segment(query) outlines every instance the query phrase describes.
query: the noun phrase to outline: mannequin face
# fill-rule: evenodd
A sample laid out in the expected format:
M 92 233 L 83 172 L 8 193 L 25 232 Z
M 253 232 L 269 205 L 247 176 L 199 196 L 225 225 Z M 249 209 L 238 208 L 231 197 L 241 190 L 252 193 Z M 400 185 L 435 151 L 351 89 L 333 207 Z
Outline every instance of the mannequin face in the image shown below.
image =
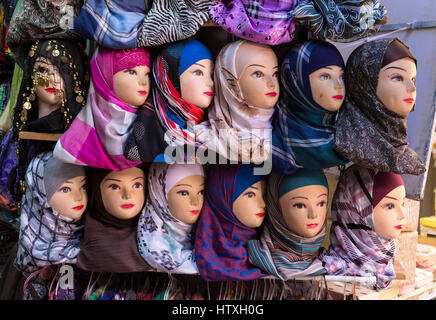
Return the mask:
M 402 227 L 404 223 L 405 216 L 403 210 L 404 201 L 405 195 L 405 186 L 399 186 L 384 197 L 376 206 L 373 211 L 373 220 L 375 231 L 377 234 L 386 239 L 394 239 L 399 237 Z
M 168 207 L 173 217 L 186 224 L 193 224 L 198 220 L 204 201 L 204 197 L 205 177 L 200 175 L 193 175 L 184 178 L 177 182 L 170 190 L 167 195 Z
M 150 68 L 147 66 L 135 66 L 137 67 L 122 70 L 113 75 L 114 89 L 115 93 L 119 99 L 133 107 L 138 107 L 142 106 L 145 102 L 149 94 L 150 88 L 150 81 L 149 76 Z
M 254 228 L 260 227 L 264 220 L 266 212 L 265 213 L 266 207 L 264 198 L 266 187 L 266 181 L 262 180 L 254 184 L 248 188 L 234 201 L 233 206 L 233 212 L 237 219 L 243 224 L 249 227 Z
M 194 105 L 203 109 L 207 108 L 211 104 L 214 93 L 214 85 L 212 77 L 214 64 L 210 59 L 204 59 L 198 61 L 185 70 L 180 77 L 181 97 L 184 100 Z
M 340 66 L 331 65 L 317 70 L 311 73 L 309 77 L 313 100 L 319 104 L 320 106 L 329 111 L 338 111 L 344 101 L 345 93 L 345 88 L 343 78 L 343 70 Z
M 403 59 L 397 60 L 387 65 L 380 70 L 377 88 L 377 95 L 381 102 L 390 110 L 402 116 L 407 116 L 414 106 L 416 98 L 416 64 L 411 58 L 404 58 Z
M 311 185 L 298 188 L 288 192 L 280 197 L 279 203 L 283 218 L 289 228 L 301 237 L 311 238 L 317 235 L 321 230 L 325 222 L 327 211 L 328 190 L 326 187 L 319 185 Z
M 280 91 L 279 84 L 279 68 L 277 58 L 273 50 L 268 47 L 255 44 L 243 43 L 238 50 L 237 59 L 239 64 L 246 65 L 239 77 L 239 84 L 242 95 L 248 105 L 264 109 L 270 109 L 274 107 L 278 100 Z
M 46 57 L 38 57 L 34 65 L 32 79 L 36 81 L 35 89 L 35 93 L 38 98 L 38 118 L 41 118 L 49 114 L 60 107 L 62 101 L 65 95 L 64 88 L 64 81 L 59 72 L 58 68 L 51 63 Z
M 112 171 L 104 178 L 100 185 L 101 194 L 104 206 L 107 212 L 119 219 L 129 219 L 134 217 L 139 213 L 143 206 L 145 197 L 144 184 L 144 172 L 138 168 L 134 167 L 121 171 Z
M 60 214 L 66 217 L 74 219 L 79 219 L 82 215 L 86 209 L 88 200 L 87 196 L 86 187 L 86 176 L 79 176 L 70 179 L 64 182 L 56 191 L 52 196 L 47 204 Z

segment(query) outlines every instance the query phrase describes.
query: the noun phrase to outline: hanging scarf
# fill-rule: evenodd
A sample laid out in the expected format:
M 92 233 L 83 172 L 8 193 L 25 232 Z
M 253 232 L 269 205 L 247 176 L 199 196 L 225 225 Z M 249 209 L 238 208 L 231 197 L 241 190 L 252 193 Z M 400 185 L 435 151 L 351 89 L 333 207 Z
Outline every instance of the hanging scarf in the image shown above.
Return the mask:
M 123 154 L 124 144 L 132 130 L 132 124 L 139 109 L 129 105 L 118 98 L 114 92 L 113 75 L 118 71 L 138 66 L 150 66 L 150 56 L 148 50 L 144 48 L 128 50 L 115 50 L 99 47 L 94 54 L 91 63 L 91 72 L 92 80 L 86 105 L 77 117 L 69 129 L 62 135 L 55 148 L 54 154 L 56 158 L 65 162 L 119 171 L 138 165 L 138 162 L 133 162 L 125 158 Z
M 145 210 L 141 215 L 138 226 L 138 248 L 141 255 L 147 263 L 158 271 L 169 272 L 176 272 L 193 274 L 198 272 L 193 251 L 193 239 L 194 225 L 186 224 L 172 216 L 168 208 L 167 195 L 169 191 L 177 182 L 186 177 L 193 175 L 200 175 L 204 176 L 204 171 L 202 165 L 188 164 L 179 164 L 151 163 L 148 179 L 149 194 L 146 205 Z
M 324 40 L 328 39 L 337 42 L 349 42 L 370 36 L 378 31 L 381 24 L 385 23 L 386 10 L 379 0 L 303 0 L 295 9 L 293 15 L 295 23 L 305 27 L 313 33 L 314 38 Z
M 261 235 L 259 240 L 249 240 L 247 248 L 251 263 L 259 267 L 266 272 L 275 276 L 281 279 L 286 280 L 299 276 L 313 276 L 326 273 L 321 262 L 317 257 L 320 248 L 326 235 L 327 228 L 325 223 L 319 234 L 311 238 L 305 238 L 298 235 L 289 228 L 283 218 L 279 203 L 279 188 L 283 177 L 273 173 L 268 181 L 267 194 L 267 202 L 268 214 L 265 220 Z M 306 181 L 298 187 L 301 187 L 313 184 L 311 176 L 321 175 L 307 169 L 302 169 L 296 173 L 302 172 Z M 325 183 L 322 184 L 326 186 L 327 182 L 324 177 Z M 299 175 L 298 179 L 302 177 Z
M 282 64 L 281 73 L 282 90 L 274 120 L 273 139 L 273 170 L 278 173 L 291 174 L 299 167 L 315 169 L 322 169 L 344 164 L 348 162 L 333 150 L 336 112 L 328 111 L 315 102 L 312 96 L 309 77 L 310 73 L 325 66 L 334 65 L 344 68 L 344 62 L 338 50 L 331 44 L 321 41 L 308 41 L 302 44 L 294 46 L 286 55 Z M 316 61 L 316 68 L 311 67 L 311 61 Z M 324 60 L 318 63 L 320 59 Z
M 393 259 L 395 251 L 395 241 L 385 239 L 375 233 L 373 222 L 373 207 L 370 198 L 373 193 L 373 184 L 376 171 L 354 165 L 342 172 L 332 201 L 332 225 L 330 231 L 330 248 L 319 256 L 328 274 L 343 275 L 376 276 L 376 288 L 386 288 L 395 277 L 393 265 Z
M 174 42 L 179 40 L 183 40 L 194 36 L 200 28 L 209 18 L 209 6 L 214 4 L 217 0 L 153 0 L 152 6 L 139 28 L 137 37 L 138 46 L 155 46 Z
M 295 31 L 295 27 L 293 19 L 293 11 L 301 0 L 287 0 L 283 1 L 261 0 L 234 0 L 226 5 L 222 2 L 210 7 L 210 15 L 213 22 L 221 27 L 228 32 L 240 38 L 260 43 L 264 43 L 270 45 L 276 45 L 293 41 Z
M 1 142 L 0 149 L 0 194 L 9 201 L 14 202 L 14 198 L 10 192 L 8 183 L 10 174 L 13 168 L 17 166 L 18 160 L 16 152 L 17 148 L 14 140 L 13 139 L 13 131 L 9 129 L 3 137 Z M 16 176 L 14 179 L 10 178 L 12 180 L 16 180 Z
M 142 259 L 138 251 L 137 244 L 137 229 L 139 216 L 144 209 L 142 208 L 138 215 L 129 219 L 120 219 L 110 214 L 105 208 L 102 197 L 100 185 L 103 180 L 111 171 L 99 168 L 91 168 L 90 187 L 93 197 L 93 206 L 89 209 L 84 222 L 84 237 L 80 246 L 80 253 L 77 259 L 77 268 L 91 272 L 110 272 L 119 273 L 140 272 L 145 271 L 150 269 L 149 265 Z
M 209 50 L 200 42 L 196 40 L 176 42 L 165 48 L 155 59 L 153 65 L 153 76 L 155 81 L 153 88 L 153 102 L 155 110 L 155 117 L 151 111 L 146 110 L 140 113 L 141 118 L 139 118 L 135 121 L 133 135 L 129 140 L 124 153 L 128 159 L 146 161 L 150 162 L 154 160 L 156 155 L 150 156 L 153 151 L 158 150 L 160 146 L 166 145 L 170 145 L 174 147 L 182 147 L 187 144 L 196 147 L 200 146 L 195 139 L 195 135 L 188 127 L 188 122 L 195 124 L 203 121 L 204 113 L 202 109 L 182 99 L 180 91 L 180 76 L 188 67 L 198 61 L 205 59 L 213 60 L 212 55 Z M 157 132 L 149 128 L 158 126 L 162 127 Z M 150 146 L 150 141 L 158 140 L 160 143 L 152 142 Z M 166 150 L 162 148 L 158 153 L 162 153 Z M 184 158 L 187 159 L 188 155 L 184 153 Z M 164 133 L 163 136 L 159 136 L 159 132 Z
M 236 68 L 236 61 L 238 50 L 245 40 L 239 40 L 226 45 L 220 52 L 216 60 L 214 76 L 215 92 L 214 103 L 210 108 L 208 114 L 208 120 L 195 127 L 196 137 L 198 141 L 202 142 L 204 146 L 229 160 L 242 161 L 241 158 L 258 163 L 267 159 L 269 155 L 270 145 L 271 144 L 269 130 L 271 127 L 271 119 L 275 109 L 261 109 L 247 104 L 244 99 L 239 83 L 239 78 L 245 68 Z M 235 85 L 229 85 L 229 77 L 232 81 Z M 232 146 L 230 150 L 226 150 Z
M 340 110 L 336 124 L 336 132 L 334 144 L 334 149 L 351 161 L 359 165 L 377 170 L 402 174 L 411 174 L 418 175 L 425 172 L 425 166 L 419 156 L 408 146 L 407 137 L 407 126 L 406 117 L 395 113 L 387 108 L 377 96 L 377 86 L 379 73 L 387 48 L 391 42 L 400 39 L 383 39 L 369 42 L 362 45 L 355 49 L 348 60 L 345 72 L 346 92 L 345 102 Z
M 247 165 L 212 165 L 208 171 L 204 204 L 197 227 L 194 249 L 198 269 L 202 279 L 215 281 L 226 280 L 253 280 L 264 276 L 261 270 L 249 263 L 246 247 L 249 240 L 256 239 L 258 234 L 257 229 L 246 226 L 237 219 L 232 210 L 237 190 L 243 191 L 256 182 L 262 180 L 265 176 L 256 176 L 252 174 L 253 166 Z M 247 173 L 237 180 L 238 173 L 244 166 Z M 237 184 L 244 184 L 245 188 L 238 187 Z
M 45 164 L 52 158 L 52 152 L 47 152 L 36 156 L 30 163 L 26 175 L 27 190 L 22 199 L 21 208 L 19 242 L 17 255 L 14 263 L 21 271 L 32 272 L 42 267 L 49 265 L 67 263 L 76 263 L 76 258 L 80 251 L 79 246 L 83 232 L 83 228 L 81 219 L 74 219 L 66 217 L 55 211 L 48 204 L 47 193 L 45 185 L 47 180 L 54 179 L 50 172 L 44 172 Z M 79 175 L 85 175 L 85 170 L 81 168 L 73 172 L 80 171 Z M 68 165 L 66 165 L 65 170 L 69 170 Z
M 148 1 L 137 1 L 103 0 L 105 1 L 87 0 L 83 6 L 79 14 L 74 20 L 74 24 L 73 31 L 82 37 L 96 41 L 100 45 L 114 49 L 130 49 L 138 47 L 137 38 L 138 28 L 146 16 L 146 13 L 149 6 Z

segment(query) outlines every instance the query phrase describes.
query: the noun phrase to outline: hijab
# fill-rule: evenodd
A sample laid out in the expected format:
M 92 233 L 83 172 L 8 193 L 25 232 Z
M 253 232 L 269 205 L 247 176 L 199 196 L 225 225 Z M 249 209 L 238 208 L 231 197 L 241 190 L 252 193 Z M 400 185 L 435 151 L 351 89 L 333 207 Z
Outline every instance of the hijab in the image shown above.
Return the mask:
M 153 163 L 150 167 L 148 178 L 148 184 L 149 192 L 146 205 L 145 210 L 141 215 L 138 226 L 138 248 L 141 255 L 147 263 L 158 271 L 169 272 L 176 272 L 192 274 L 198 273 L 193 250 L 194 225 L 184 223 L 173 216 L 168 207 L 168 201 L 167 196 L 172 187 L 179 181 L 187 177 L 194 175 L 198 175 L 205 176 L 203 166 L 194 164 L 179 164 Z
M 246 246 L 249 240 L 257 239 L 258 230 L 244 225 L 236 218 L 233 212 L 233 204 L 239 194 L 255 183 L 264 179 L 266 177 L 252 174 L 254 166 L 245 164 L 211 165 L 207 175 L 205 199 L 196 231 L 194 250 L 199 272 L 203 279 L 215 281 L 238 280 L 253 280 L 264 276 L 261 270 L 249 263 Z
M 73 219 L 64 216 L 49 206 L 48 202 L 53 194 L 53 189 L 57 190 L 66 180 L 79 176 L 85 176 L 85 168 L 73 165 L 61 163 L 54 159 L 51 152 L 47 152 L 38 155 L 31 161 L 27 170 L 25 179 L 27 187 L 21 203 L 20 227 L 17 256 L 14 263 L 21 271 L 32 272 L 44 266 L 65 263 L 75 263 L 80 250 L 79 246 L 83 233 L 82 219 Z M 60 170 L 51 171 L 53 162 L 57 162 L 56 165 Z M 47 188 L 48 184 L 52 187 Z
M 371 41 L 356 48 L 348 59 L 345 71 L 345 79 L 347 90 L 345 101 L 339 112 L 336 124 L 336 131 L 334 143 L 334 149 L 354 163 L 371 169 L 400 174 L 411 174 L 418 175 L 425 172 L 425 166 L 417 153 L 408 146 L 407 137 L 407 124 L 406 117 L 398 114 L 388 109 L 376 95 L 379 74 L 387 49 L 393 41 L 401 41 L 397 39 L 383 39 Z
M 344 164 L 348 161 L 333 150 L 335 127 L 336 112 L 326 110 L 315 101 L 312 95 L 309 77 L 311 73 L 324 67 L 331 65 L 345 67 L 341 54 L 332 44 L 324 41 L 307 41 L 293 47 L 286 55 L 282 64 L 281 73 L 282 90 L 274 120 L 273 137 L 273 168 L 277 173 L 290 174 L 300 167 L 315 169 L 322 169 Z
M 376 288 L 380 289 L 388 287 L 395 278 L 395 274 L 393 266 L 393 260 L 395 252 L 395 241 L 386 239 L 380 236 L 375 232 L 373 220 L 373 198 L 379 198 L 385 195 L 398 186 L 400 179 L 393 174 L 380 176 L 381 180 L 375 178 L 378 174 L 375 170 L 353 165 L 341 173 L 337 187 L 332 202 L 332 223 L 330 231 L 330 247 L 319 256 L 328 274 L 343 275 L 376 276 Z M 376 191 L 380 189 L 385 189 L 385 191 Z
M 318 258 L 318 253 L 326 235 L 327 229 L 325 222 L 319 233 L 315 236 L 311 238 L 307 238 L 300 236 L 290 229 L 283 217 L 280 207 L 279 200 L 281 196 L 295 189 L 306 186 L 313 185 L 320 185 L 324 186 L 328 189 L 327 181 L 324 175 L 321 171 L 309 169 L 301 169 L 294 174 L 289 176 L 283 176 L 273 173 L 269 178 L 267 190 L 267 202 L 268 214 L 266 217 L 259 240 L 249 240 L 247 249 L 251 263 L 259 267 L 264 271 L 281 279 L 286 280 L 294 278 L 298 276 L 312 276 L 324 274 L 325 272 L 321 262 Z
M 126 159 L 123 154 L 124 144 L 132 129 L 132 124 L 136 117 L 138 108 L 132 106 L 119 99 L 115 93 L 113 77 L 118 71 L 139 66 L 150 66 L 150 54 L 146 48 L 142 48 L 119 50 L 110 49 L 100 46 L 96 50 L 91 60 L 91 74 L 92 80 L 86 105 L 79 114 L 69 129 L 62 135 L 55 148 L 54 154 L 56 158 L 65 162 L 119 171 L 138 165 L 138 163 Z

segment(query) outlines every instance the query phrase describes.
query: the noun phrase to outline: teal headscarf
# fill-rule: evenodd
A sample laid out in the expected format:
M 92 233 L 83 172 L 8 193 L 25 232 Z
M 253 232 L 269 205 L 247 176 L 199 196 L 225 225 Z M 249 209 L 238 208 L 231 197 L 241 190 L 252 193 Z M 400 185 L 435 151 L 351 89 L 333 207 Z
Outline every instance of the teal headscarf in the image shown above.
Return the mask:
M 281 181 L 279 186 L 278 197 L 279 198 L 288 192 L 301 187 L 312 185 L 320 185 L 325 186 L 328 190 L 328 183 L 326 178 L 324 174 L 320 170 L 304 169 L 300 169 L 295 173 L 291 175 L 284 176 Z

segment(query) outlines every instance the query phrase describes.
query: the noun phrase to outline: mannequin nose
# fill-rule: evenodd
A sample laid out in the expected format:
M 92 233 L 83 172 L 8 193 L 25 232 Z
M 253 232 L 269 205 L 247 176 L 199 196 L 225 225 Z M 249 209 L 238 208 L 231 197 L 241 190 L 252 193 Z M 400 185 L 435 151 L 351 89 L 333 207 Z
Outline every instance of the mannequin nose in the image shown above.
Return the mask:
M 399 220 L 403 220 L 405 219 L 404 208 L 403 206 L 400 206 L 397 214 L 397 219 Z
M 122 191 L 122 199 L 125 199 L 126 200 L 130 198 L 130 192 L 126 189 L 128 188 L 123 188 Z
M 270 89 L 274 89 L 275 87 L 275 82 L 273 78 L 274 77 L 269 77 L 267 80 L 267 87 Z
M 317 213 L 315 209 L 314 211 L 312 207 L 309 207 L 308 214 L 308 218 L 310 219 L 314 219 L 318 217 L 318 213 Z
M 337 89 L 342 89 L 344 86 L 344 82 L 342 78 L 338 78 L 334 80 L 334 88 Z
M 143 86 L 146 86 L 148 82 L 148 76 L 144 75 L 140 75 L 142 76 L 139 76 L 138 83 Z
M 416 90 L 416 85 L 413 81 L 409 80 L 407 83 L 407 91 L 411 92 L 415 92 Z
M 196 206 L 200 203 L 199 202 L 198 196 L 194 196 L 190 197 L 190 203 L 192 206 Z
M 264 210 L 266 208 L 266 204 L 262 195 L 261 197 L 260 195 L 258 203 L 260 209 L 261 208 Z
M 83 197 L 82 194 L 83 193 L 79 190 L 77 190 L 74 194 L 74 201 L 81 201 Z

